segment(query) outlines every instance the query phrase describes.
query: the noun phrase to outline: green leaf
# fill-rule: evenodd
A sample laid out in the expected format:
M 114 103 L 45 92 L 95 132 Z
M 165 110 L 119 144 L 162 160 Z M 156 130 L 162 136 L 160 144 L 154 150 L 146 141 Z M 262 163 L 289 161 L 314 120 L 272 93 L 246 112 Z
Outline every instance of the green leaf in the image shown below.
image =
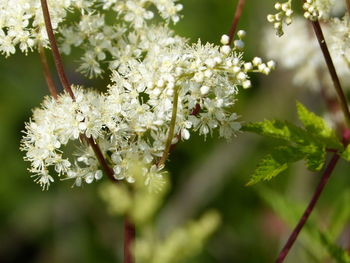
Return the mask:
M 320 146 L 311 144 L 311 145 L 300 147 L 300 149 L 303 153 L 305 155 L 304 159 L 306 159 L 306 164 L 309 170 L 314 171 L 320 171 L 324 166 L 324 165 L 326 158 L 326 151 L 325 147 Z
M 262 159 L 259 163 L 254 173 L 249 181 L 246 185 L 249 186 L 257 183 L 263 180 L 270 180 L 277 175 L 288 168 L 288 164 L 286 163 L 281 163 L 274 159 L 271 155 L 268 155 Z
M 291 162 L 295 162 L 302 159 L 306 160 L 306 164 L 309 170 L 314 171 L 319 171 L 323 168 L 326 157 L 326 149 L 329 148 L 342 152 L 344 148 L 335 133 L 322 118 L 307 110 L 301 103 L 297 103 L 297 107 L 298 115 L 304 127 L 299 127 L 286 121 L 281 121 L 275 120 L 271 121 L 267 120 L 260 122 L 244 124 L 242 130 L 256 133 L 268 137 L 279 139 L 282 146 L 275 150 L 264 158 L 258 165 L 253 175 L 247 185 L 251 185 L 264 180 L 269 180 L 285 170 Z M 343 158 L 350 160 L 350 147 L 343 154 Z
M 311 171 L 319 171 L 323 168 L 326 157 L 326 152 L 324 147 L 316 145 L 310 145 L 293 147 L 291 146 L 283 146 L 273 149 L 272 153 L 264 157 L 258 164 L 251 178 L 247 184 L 249 186 L 257 183 L 261 181 L 268 181 L 275 177 L 283 171 L 287 169 L 290 163 L 292 163 L 305 158 L 307 166 Z
M 338 244 L 333 243 L 329 237 L 325 234 L 321 232 L 320 233 L 320 238 L 323 244 L 332 258 L 338 263 L 350 263 L 350 257 L 348 253 L 342 248 L 337 245 Z
M 261 181 L 266 181 L 270 180 L 288 168 L 289 163 L 295 162 L 303 158 L 303 154 L 297 148 L 289 147 L 280 147 L 275 149 L 274 149 L 272 153 L 264 157 L 258 164 L 250 180 L 246 185 L 249 186 L 257 183 Z
M 331 148 L 339 149 L 343 149 L 343 145 L 339 140 L 334 130 L 330 128 L 324 119 L 311 112 L 304 106 L 299 102 L 297 102 L 297 108 L 298 116 L 300 120 L 303 124 L 305 128 L 313 137 L 318 139 L 324 144 Z
M 314 140 L 306 131 L 299 127 L 291 123 L 284 121 L 272 120 L 274 121 L 267 120 L 260 122 L 250 123 L 243 125 L 242 130 L 256 133 L 260 135 L 269 137 L 299 144 L 308 144 Z

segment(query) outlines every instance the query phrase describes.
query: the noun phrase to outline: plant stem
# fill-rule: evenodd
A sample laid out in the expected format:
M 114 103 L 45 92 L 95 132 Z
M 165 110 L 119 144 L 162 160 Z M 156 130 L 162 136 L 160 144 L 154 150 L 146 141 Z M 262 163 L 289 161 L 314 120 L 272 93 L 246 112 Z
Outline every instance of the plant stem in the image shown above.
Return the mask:
M 61 83 L 64 88 L 69 94 L 74 101 L 75 99 L 74 94 L 70 86 L 67 78 L 65 72 L 62 62 L 60 53 L 58 49 L 57 44 L 52 28 L 50 14 L 48 9 L 47 0 L 41 0 L 41 4 L 47 33 L 48 34 L 52 53 L 56 67 L 57 72 L 59 76 Z M 113 181 L 118 181 L 113 177 L 114 172 L 109 166 L 103 155 L 103 154 L 98 144 L 96 144 L 92 138 L 87 138 L 84 134 L 81 138 L 89 143 L 93 150 L 103 169 L 109 178 Z M 43 48 L 40 45 L 39 52 L 41 55 L 41 59 L 44 66 L 45 72 L 45 76 L 48 80 L 48 84 L 51 94 L 56 94 L 55 98 L 57 98 L 57 90 L 53 83 Z
M 282 263 L 293 245 L 299 234 L 306 222 L 313 210 L 321 194 L 331 175 L 340 157 L 338 154 L 334 154 L 332 158 L 327 166 L 317 187 L 312 197 L 312 198 L 303 214 L 299 221 L 297 225 L 294 229 L 292 233 L 289 237 L 287 242 L 281 251 L 276 261 L 276 263 Z
M 128 216 L 125 216 L 124 223 L 124 263 L 134 263 L 134 254 L 133 247 L 135 239 L 135 233 L 136 233 L 135 229 L 135 225 L 131 223 L 131 222 Z
M 99 146 L 91 137 L 89 138 L 85 137 L 86 140 L 93 150 L 100 164 L 107 175 L 111 181 L 118 182 L 117 179 L 115 179 L 113 170 L 108 164 Z
M 50 71 L 46 56 L 45 51 L 42 45 L 40 44 L 38 47 L 40 58 L 40 59 L 43 69 L 44 76 L 50 93 L 54 99 L 56 99 L 58 98 L 56 86 L 55 85 L 51 74 Z
M 340 157 L 337 153 L 334 153 L 333 157 L 326 168 L 313 196 L 299 222 L 288 239 L 287 242 L 281 251 L 275 263 L 282 263 L 293 245 L 299 234 L 313 210 L 320 196 L 332 173 Z M 350 114 L 345 95 L 343 91 L 334 65 L 328 48 L 320 25 L 319 21 L 311 21 L 313 28 L 321 49 L 335 88 L 338 98 L 338 102 L 343 113 L 346 124 L 350 127 Z M 349 134 L 348 130 L 343 128 L 343 142 L 346 147 L 348 140 Z M 350 0 L 346 0 L 348 5 L 350 2 Z
M 178 92 L 179 87 L 175 87 L 174 91 L 173 104 L 172 114 L 169 131 L 166 143 L 165 149 L 161 158 L 157 165 L 157 166 L 161 166 L 164 165 L 168 157 L 171 148 L 173 137 L 174 139 L 174 134 L 175 130 L 177 113 L 178 103 Z
M 234 17 L 229 31 L 229 44 L 231 44 L 234 38 L 234 34 L 235 34 L 240 17 L 241 17 L 245 2 L 245 0 L 238 0 L 237 6 L 236 8 Z
M 73 100 L 75 100 L 75 97 L 71 88 L 64 70 L 60 53 L 58 49 L 56 40 L 53 32 L 51 20 L 47 2 L 46 0 L 41 0 L 41 5 L 43 13 L 46 29 L 51 47 L 52 52 L 54 59 L 55 64 L 59 78 L 63 87 L 65 91 L 69 93 Z
M 346 2 L 347 7 L 349 14 L 350 12 L 350 0 L 345 0 Z
M 333 82 L 338 98 L 339 103 L 343 113 L 348 127 L 350 127 L 350 114 L 346 98 L 341 86 L 340 81 L 336 72 L 336 70 L 333 62 L 328 48 L 320 25 L 318 21 L 311 21 L 316 36 L 323 54 L 326 63 Z
M 47 32 L 49 39 L 54 60 L 57 72 L 62 85 L 66 92 L 70 95 L 73 100 L 75 100 L 74 94 L 70 86 L 64 70 L 60 53 L 58 49 L 56 40 L 53 31 L 51 23 L 50 15 L 47 4 L 47 0 L 41 0 L 41 4 Z M 125 231 L 124 242 L 124 252 L 125 254 L 124 263 L 134 263 L 134 258 L 132 248 L 131 246 L 134 241 L 135 237 L 135 225 L 131 222 L 127 216 L 125 218 L 125 223 L 124 227 Z M 96 144 L 92 138 L 88 138 L 84 135 L 82 139 L 88 142 L 92 148 L 100 164 L 107 175 L 114 183 L 118 181 L 113 177 L 114 173 L 108 164 L 98 144 Z M 51 87 L 53 91 L 57 99 L 57 89 L 48 82 L 49 89 L 52 95 Z M 45 69 L 45 77 L 50 76 L 51 81 L 52 80 L 48 65 Z M 47 65 L 47 59 L 46 62 L 42 60 L 43 64 Z

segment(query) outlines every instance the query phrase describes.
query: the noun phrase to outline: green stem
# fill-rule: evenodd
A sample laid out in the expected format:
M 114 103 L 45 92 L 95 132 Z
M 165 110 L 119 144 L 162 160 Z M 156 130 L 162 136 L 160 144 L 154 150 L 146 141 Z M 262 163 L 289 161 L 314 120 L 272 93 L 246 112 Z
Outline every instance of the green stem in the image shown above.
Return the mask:
M 176 121 L 178 105 L 178 87 L 175 87 L 174 92 L 173 100 L 173 104 L 172 115 L 169 130 L 168 137 L 167 137 L 165 149 L 161 158 L 157 165 L 160 166 L 164 165 L 168 157 L 171 147 L 172 141 L 174 137 Z

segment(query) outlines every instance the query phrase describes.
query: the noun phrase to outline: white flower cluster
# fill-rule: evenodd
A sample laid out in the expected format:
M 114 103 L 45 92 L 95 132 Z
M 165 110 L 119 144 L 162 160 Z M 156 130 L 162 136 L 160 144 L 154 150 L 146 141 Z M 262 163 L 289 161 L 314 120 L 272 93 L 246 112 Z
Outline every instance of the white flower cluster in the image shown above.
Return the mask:
M 40 0 L 0 0 L 0 52 L 6 56 L 8 56 L 15 53 L 17 44 L 22 52 L 26 52 L 33 49 L 40 43 L 45 46 L 47 46 L 48 41 L 42 12 L 40 2 Z M 66 9 L 74 3 L 74 0 L 61 0 L 57 1 L 50 0 L 49 4 L 51 15 L 52 25 L 54 29 L 57 29 L 59 23 L 63 21 L 67 13 Z
M 191 132 L 197 132 L 205 137 L 217 129 L 220 136 L 229 139 L 240 129 L 237 114 L 232 111 L 239 85 L 248 89 L 251 85 L 248 72 L 259 72 L 267 75 L 276 65 L 271 61 L 264 63 L 258 56 L 250 62 L 245 62 L 237 48 L 243 48 L 244 31 L 240 30 L 234 49 L 228 45 L 229 41 L 227 36 L 222 37 L 222 47 L 199 42 L 190 46 L 185 39 L 176 35 L 165 25 L 151 25 L 145 22 L 152 17 L 149 5 L 155 6 L 166 21 L 178 21 L 177 12 L 183 7 L 172 0 L 130 0 L 126 1 L 106 0 L 94 1 L 103 5 L 93 12 L 93 4 L 87 5 L 84 0 L 74 2 L 82 11 L 79 21 L 73 25 L 60 28 L 62 35 L 61 49 L 68 54 L 74 46 L 81 46 L 85 51 L 80 69 L 92 76 L 100 75 L 102 71 L 101 64 L 107 64 L 111 75 L 111 82 L 106 93 L 102 94 L 73 87 L 76 98 L 74 102 L 66 92 L 55 101 L 51 98 L 46 98 L 40 109 L 35 110 L 33 118 L 26 126 L 26 134 L 22 142 L 22 150 L 26 151 L 26 159 L 31 162 L 30 171 L 37 176 L 37 181 L 46 189 L 53 180 L 51 173 L 53 169 L 60 175 L 73 179 L 78 187 L 83 182 L 90 183 L 101 178 L 102 174 L 96 158 L 84 138 L 89 138 L 98 143 L 109 166 L 113 169 L 115 179 L 132 183 L 136 180 L 135 173 L 141 173 L 145 184 L 153 189 L 158 189 L 161 183 L 167 147 L 179 140 L 188 140 Z M 105 24 L 104 13 L 107 9 L 115 12 L 123 21 L 111 25 Z M 81 142 L 80 150 L 71 157 L 69 141 Z
M 244 37 L 246 36 L 246 32 L 243 30 L 239 30 L 237 33 L 238 39 L 233 41 L 233 43 L 234 47 L 238 50 L 243 50 L 245 45 L 243 41 Z M 220 39 L 221 44 L 225 45 L 229 45 L 230 39 L 228 35 L 222 35 L 221 40 Z
M 332 34 L 331 39 L 331 43 L 330 48 L 332 53 L 338 54 L 339 58 L 343 58 L 346 62 L 349 68 L 350 64 L 350 18 L 348 14 L 347 14 L 341 19 L 337 18 L 333 18 L 330 22 L 329 24 L 330 30 Z M 342 68 L 344 69 L 339 69 L 340 71 L 344 70 L 348 71 L 350 69 L 346 67 Z
M 278 10 L 278 13 L 274 14 L 269 14 L 267 17 L 268 22 L 273 23 L 275 29 L 278 36 L 282 36 L 284 34 L 283 27 L 283 23 L 287 24 L 285 25 L 289 25 L 292 23 L 292 19 L 293 11 L 291 8 L 291 0 L 289 0 L 284 3 L 278 3 L 280 2 L 275 3 L 274 7 L 277 12 Z
M 93 8 L 83 9 L 79 22 L 62 27 L 60 30 L 62 36 L 60 39 L 61 49 L 66 55 L 70 54 L 72 47 L 81 47 L 84 51 L 81 61 L 81 65 L 78 70 L 91 78 L 99 76 L 103 73 L 103 65 L 107 65 L 109 71 L 115 69 L 120 65 L 129 60 L 129 58 L 142 59 L 150 46 L 156 44 L 157 47 L 162 45 L 171 44 L 168 40 L 174 41 L 166 26 L 154 26 L 147 22 L 154 17 L 152 6 L 157 8 L 161 18 L 165 19 L 166 24 L 171 21 L 175 23 L 181 18 L 178 13 L 182 8 L 182 4 L 176 4 L 176 0 L 134 0 L 132 1 L 98 0 L 103 3 L 102 8 L 97 4 Z M 106 21 L 105 16 L 110 10 L 114 11 L 117 19 L 121 19 L 122 23 L 114 21 L 111 25 Z M 156 43 L 153 39 L 160 39 L 161 43 Z
M 274 37 L 274 30 L 267 28 L 263 42 L 266 55 L 277 61 L 283 67 L 295 70 L 294 79 L 294 83 L 299 86 L 305 86 L 318 91 L 321 86 L 332 87 L 332 83 L 325 64 L 323 56 L 316 38 L 313 33 L 308 21 L 300 17 L 296 17 L 294 22 L 286 29 L 286 35 L 281 38 Z M 327 44 L 330 50 L 332 58 L 339 76 L 344 87 L 350 86 L 350 80 L 349 61 L 350 57 L 349 32 L 350 24 L 348 14 L 342 19 L 330 19 L 327 24 L 322 25 Z M 285 54 L 294 54 L 287 56 Z
M 75 184 L 80 185 L 82 181 L 89 183 L 100 178 L 101 172 L 98 167 L 97 159 L 86 144 L 72 161 L 62 155 L 69 140 L 79 140 L 81 134 L 98 142 L 105 157 L 114 171 L 115 178 L 119 180 L 125 179 L 130 183 L 134 182 L 133 172 L 136 164 L 141 164 L 146 185 L 159 184 L 163 166 L 156 165 L 164 151 L 170 126 L 174 124 L 173 144 L 180 138 L 184 140 L 189 139 L 191 130 L 206 136 L 217 128 L 221 137 L 230 138 L 239 130 L 240 125 L 236 120 L 238 116 L 230 110 L 234 103 L 238 85 L 249 87 L 250 83 L 247 73 L 253 71 L 267 74 L 274 66 L 273 62 L 263 63 L 259 57 L 250 62 L 244 62 L 240 54 L 226 46 L 219 47 L 209 44 L 203 45 L 199 42 L 191 46 L 180 38 L 167 38 L 168 44 L 150 46 L 147 54 L 142 61 L 130 59 L 113 72 L 112 83 L 105 95 L 90 91 L 84 91 L 80 88 L 73 89 L 77 99 L 73 101 L 66 92 L 56 101 L 47 97 L 41 108 L 34 111 L 33 119 L 26 125 L 26 134 L 22 143 L 22 149 L 26 151 L 26 159 L 32 162 L 30 171 L 38 175 L 38 182 L 46 189 L 53 179 L 48 172 L 52 165 L 59 175 L 65 175 L 76 180 Z M 174 106 L 177 106 L 175 123 L 172 116 Z M 165 40 L 154 37 L 155 44 Z M 199 107 L 198 114 L 194 115 L 192 111 Z
M 76 99 L 74 102 L 67 94 L 63 94 L 56 102 L 52 97 L 47 97 L 42 104 L 42 107 L 34 110 L 32 120 L 26 124 L 26 129 L 21 148 L 26 151 L 25 159 L 31 162 L 31 166 L 30 171 L 36 175 L 38 183 L 46 189 L 53 180 L 49 172 L 49 167 L 52 166 L 59 175 L 66 175 L 77 178 L 76 184 L 80 186 L 82 178 L 88 183 L 102 177 L 102 172 L 98 168 L 98 163 L 89 148 L 84 149 L 85 153 L 81 154 L 75 161 L 73 166 L 71 161 L 63 155 L 62 147 L 66 145 L 71 140 L 79 140 L 81 134 L 86 134 L 86 136 L 96 139 L 100 136 L 103 126 L 102 118 L 100 110 L 104 103 L 102 99 L 96 92 L 90 91 L 85 91 L 80 88 L 74 88 Z
M 122 34 L 130 25 L 135 28 L 141 28 L 145 26 L 147 21 L 154 17 L 153 9 L 154 5 L 162 18 L 168 21 L 172 21 L 176 23 L 180 18 L 178 13 L 182 8 L 182 4 L 176 4 L 176 0 L 72 0 L 47 0 L 53 29 L 57 30 L 60 23 L 62 23 L 69 12 L 77 11 L 82 14 L 79 24 L 79 30 L 87 29 L 89 32 L 82 32 L 78 35 L 70 34 L 68 38 L 64 38 L 67 42 L 63 48 L 67 53 L 67 43 L 73 44 L 77 46 L 86 38 L 81 38 L 82 35 L 94 36 L 94 40 L 90 39 L 98 44 L 106 44 L 101 42 L 101 33 L 94 35 L 98 30 L 102 30 L 105 35 L 112 39 L 113 35 L 107 35 L 111 32 L 110 27 L 104 30 L 104 25 L 99 18 L 104 16 L 95 11 L 100 10 L 107 13 L 110 8 L 116 12 L 116 18 L 124 20 L 124 24 L 117 30 L 112 31 Z M 40 44 L 44 46 L 48 46 L 48 40 L 43 17 L 40 0 L 0 0 L 0 53 L 8 56 L 15 53 L 17 45 L 21 51 L 26 53 L 34 49 Z M 74 26 L 72 25 L 65 30 L 73 30 Z M 89 60 L 88 54 L 85 54 L 85 60 Z M 84 16 L 91 17 L 91 20 L 84 18 Z
M 344 10 L 345 1 L 325 0 L 306 0 L 303 5 L 304 13 L 304 17 L 312 21 L 320 20 L 326 20 L 330 18 L 332 13 L 338 13 Z M 273 23 L 275 29 L 278 36 L 284 35 L 283 24 L 290 25 L 292 22 L 292 18 L 293 12 L 292 7 L 292 0 L 289 0 L 283 3 L 276 2 L 274 7 L 278 12 L 275 14 L 269 14 L 267 17 L 268 22 Z
M 112 9 L 121 17 L 127 22 L 131 23 L 135 28 L 142 28 L 146 23 L 146 21 L 152 19 L 154 16 L 154 12 L 148 6 L 152 5 L 156 7 L 161 17 L 166 20 L 171 20 L 175 23 L 179 21 L 180 19 L 178 12 L 182 10 L 183 7 L 182 4 L 176 4 L 176 0 L 117 0 L 100 0 L 103 4 L 103 9 Z
M 308 19 L 312 21 L 315 21 L 322 17 L 322 11 L 319 10 L 316 4 L 318 2 L 315 0 L 306 0 L 306 1 L 303 5 L 304 12 L 304 16 L 307 20 Z

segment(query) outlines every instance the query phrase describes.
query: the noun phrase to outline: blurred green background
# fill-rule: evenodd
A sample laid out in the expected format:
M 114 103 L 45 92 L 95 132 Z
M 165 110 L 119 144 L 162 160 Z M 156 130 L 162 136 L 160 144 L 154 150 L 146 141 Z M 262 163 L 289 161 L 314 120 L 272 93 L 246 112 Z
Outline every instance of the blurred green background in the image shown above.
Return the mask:
M 123 230 L 121 218 L 109 215 L 98 194 L 98 183 L 78 188 L 71 188 L 72 181 L 65 181 L 54 184 L 49 191 L 43 191 L 35 184 L 27 171 L 28 163 L 23 162 L 23 154 L 18 150 L 24 124 L 31 117 L 31 109 L 38 106 L 47 92 L 37 52 L 24 56 L 18 53 L 6 59 L 0 58 L 0 161 L 0 262 L 78 262 L 121 262 Z M 302 163 L 298 163 L 273 181 L 252 187 L 244 186 L 259 159 L 277 143 L 249 134 L 240 134 L 229 143 L 209 137 L 204 143 L 203 138 L 193 136 L 190 142 L 180 143 L 170 157 L 168 165 L 172 180 L 172 189 L 157 217 L 157 227 L 162 236 L 191 218 L 196 218 L 208 209 L 216 209 L 222 216 L 222 224 L 200 254 L 187 262 L 191 263 L 228 262 L 272 262 L 310 198 L 312 192 L 320 176 L 307 171 Z M 291 72 L 276 70 L 269 76 L 252 76 L 253 89 L 241 91 L 235 109 L 243 122 L 274 118 L 296 120 L 295 100 L 300 100 L 315 112 L 322 113 L 324 106 L 319 95 L 291 86 Z M 310 225 L 301 235 L 286 262 L 330 262 L 323 246 L 313 240 L 314 228 L 326 230 L 337 220 L 339 230 L 336 239 L 340 246 L 350 247 L 349 208 L 349 165 L 341 163 L 337 168 L 318 205 Z M 174 28 L 177 32 L 195 42 L 199 37 L 204 42 L 208 41 L 216 43 L 229 30 L 237 0 L 186 0 L 184 4 L 183 19 Z M 260 46 L 264 27 L 268 26 L 266 15 L 273 10 L 273 0 L 252 0 L 247 2 L 238 28 L 247 30 L 245 59 L 250 59 L 255 56 L 264 56 Z M 71 83 L 102 87 L 106 84 L 102 80 L 87 81 L 74 69 L 78 66 L 74 59 L 65 57 L 64 61 Z

